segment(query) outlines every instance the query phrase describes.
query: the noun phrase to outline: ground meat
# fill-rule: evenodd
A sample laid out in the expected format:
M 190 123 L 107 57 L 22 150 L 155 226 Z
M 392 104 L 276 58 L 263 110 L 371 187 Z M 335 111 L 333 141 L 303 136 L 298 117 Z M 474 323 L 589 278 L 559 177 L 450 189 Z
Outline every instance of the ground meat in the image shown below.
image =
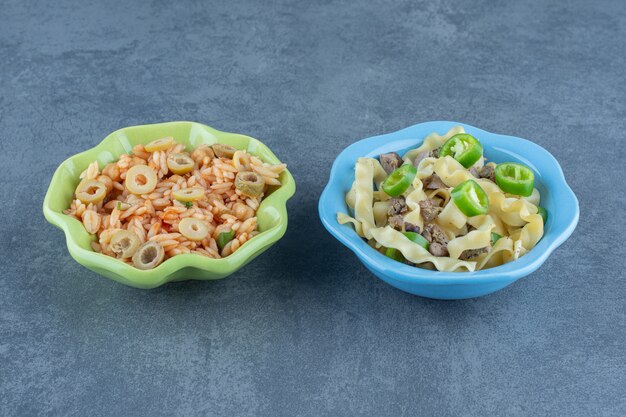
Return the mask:
M 389 225 L 396 230 L 401 231 L 403 230 L 404 222 L 403 217 L 400 215 L 394 215 L 390 217 L 389 216 L 388 221 Z
M 432 157 L 437 158 L 439 155 L 439 149 L 441 148 L 437 148 L 430 151 L 422 152 L 418 154 L 414 160 L 414 166 L 417 167 L 422 160 L 428 157 Z
M 449 256 L 449 253 L 446 245 L 440 243 L 434 242 L 430 244 L 429 248 L 429 252 L 434 256 L 442 257 Z
M 440 177 L 436 174 L 433 174 L 428 177 L 424 178 L 422 181 L 423 184 L 425 189 L 435 190 L 436 189 L 443 188 L 447 188 L 447 187 L 443 182 Z
M 479 173 L 479 177 L 482 178 L 488 179 L 494 182 L 495 182 L 495 171 L 493 166 L 491 165 L 485 165 L 480 169 Z
M 433 199 L 426 199 L 419 202 L 420 209 L 420 213 L 422 217 L 425 221 L 429 222 L 435 219 L 442 209 L 441 208 L 438 201 Z
M 474 177 L 479 178 L 480 176 L 479 171 L 476 167 L 472 166 L 469 170 L 470 172 Z
M 408 209 L 407 204 L 406 206 L 405 198 L 402 196 L 398 197 L 397 197 L 389 199 L 390 205 L 388 211 L 388 216 L 391 216 L 405 213 Z
M 469 249 L 462 252 L 459 257 L 460 260 L 468 260 L 476 257 L 484 253 L 485 253 L 489 252 L 490 248 L 491 247 L 482 247 L 484 248 L 473 249 Z
M 420 234 L 421 229 L 420 228 L 419 226 L 411 223 L 405 222 L 404 227 L 405 231 L 410 232 L 414 232 Z
M 401 157 L 395 152 L 390 152 L 392 153 L 381 154 L 379 158 L 381 165 L 385 171 L 389 174 L 390 173 L 402 165 L 403 161 Z
M 424 225 L 424 230 L 421 235 L 426 238 L 430 243 L 434 242 L 442 244 L 447 246 L 448 240 L 445 234 L 441 228 L 437 225 L 433 223 L 428 223 Z
M 447 249 L 447 243 L 448 241 L 442 229 L 435 224 L 428 223 L 424 225 L 424 231 L 420 234 L 430 243 L 429 248 L 429 252 L 434 256 L 449 256 L 449 253 Z M 412 231 L 419 233 L 420 229 L 419 226 L 409 223 L 405 223 L 405 231 Z

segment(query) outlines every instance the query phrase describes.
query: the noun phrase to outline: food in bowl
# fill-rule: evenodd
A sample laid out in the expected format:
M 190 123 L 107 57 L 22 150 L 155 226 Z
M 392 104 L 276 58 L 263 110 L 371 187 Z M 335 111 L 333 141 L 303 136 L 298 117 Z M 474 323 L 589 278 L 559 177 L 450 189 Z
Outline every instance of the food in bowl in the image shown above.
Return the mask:
M 353 223 L 356 233 L 375 249 L 395 260 L 417 267 L 442 271 L 474 271 L 493 267 L 517 260 L 533 248 L 542 237 L 547 213 L 540 205 L 540 193 L 534 185 L 534 174 L 530 168 L 522 164 L 509 162 L 499 163 L 487 162 L 479 139 L 465 132 L 461 126 L 455 126 L 442 136 L 434 132 L 426 137 L 421 145 L 401 156 L 394 152 L 383 154 L 377 158 L 359 158 L 355 166 L 355 179 L 345 201 L 353 214 L 337 213 L 337 219 L 340 224 Z
M 98 238 L 91 245 L 93 250 L 118 259 L 139 269 L 152 269 L 173 256 L 190 253 L 216 259 L 226 257 L 238 250 L 243 244 L 258 234 L 256 212 L 269 186 L 280 186 L 279 176 L 286 168 L 285 164 L 269 164 L 243 150 L 239 150 L 225 144 L 201 145 L 190 151 L 171 137 L 167 137 L 134 146 L 130 154 L 122 154 L 118 161 L 107 164 L 101 170 L 97 161 L 92 162 L 82 174 L 71 205 L 64 213 L 81 221 L 87 231 Z

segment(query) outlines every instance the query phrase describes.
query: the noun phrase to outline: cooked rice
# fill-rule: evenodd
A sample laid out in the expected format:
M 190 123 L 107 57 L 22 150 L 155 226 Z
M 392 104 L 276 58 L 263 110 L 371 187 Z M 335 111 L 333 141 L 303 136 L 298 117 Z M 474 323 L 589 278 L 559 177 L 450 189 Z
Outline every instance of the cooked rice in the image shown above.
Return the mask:
M 240 248 L 244 243 L 258 234 L 256 212 L 264 195 L 253 198 L 244 195 L 233 185 L 238 172 L 251 171 L 260 176 L 267 186 L 280 184 L 278 177 L 286 168 L 285 164 L 270 165 L 242 150 L 235 152 L 232 159 L 216 156 L 209 146 L 201 145 L 191 152 L 185 152 L 183 144 L 174 142 L 167 150 L 147 152 L 142 144 L 134 146 L 130 154 L 122 154 L 117 162 L 109 163 L 101 171 L 97 161 L 92 162 L 80 175 L 81 180 L 96 180 L 105 185 L 107 193 L 104 200 L 96 204 L 86 204 L 75 198 L 65 213 L 81 221 L 88 232 L 97 235 L 98 241 L 91 244 L 93 250 L 115 258 L 117 255 L 108 247 L 115 232 L 123 229 L 134 232 L 142 244 L 148 241 L 158 242 L 165 250 L 165 259 L 181 254 L 192 253 L 216 259 L 228 256 Z M 135 165 L 147 165 L 157 173 L 158 182 L 153 191 L 146 195 L 136 195 L 129 192 L 123 184 L 128 170 Z M 192 217 L 205 223 L 209 230 L 208 236 L 201 241 L 191 241 L 180 233 L 178 227 L 180 221 L 187 217 Z M 183 153 L 195 160 L 195 168 L 186 175 L 171 174 L 167 165 L 167 156 L 173 153 Z M 172 198 L 172 192 L 188 188 L 198 188 L 204 191 L 204 197 L 186 205 Z M 235 231 L 235 237 L 220 250 L 217 244 L 219 233 Z M 131 259 L 120 259 L 127 263 L 132 264 Z

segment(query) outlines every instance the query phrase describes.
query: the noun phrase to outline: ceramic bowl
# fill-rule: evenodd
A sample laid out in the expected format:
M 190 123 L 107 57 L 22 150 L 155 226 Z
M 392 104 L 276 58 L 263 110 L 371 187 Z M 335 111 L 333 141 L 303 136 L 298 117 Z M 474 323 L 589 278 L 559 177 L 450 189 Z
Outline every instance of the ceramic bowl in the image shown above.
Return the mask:
M 579 208 L 577 199 L 565 180 L 561 167 L 550 153 L 535 143 L 516 137 L 491 133 L 462 123 L 446 121 L 435 121 L 415 125 L 393 133 L 368 138 L 352 144 L 339 154 L 333 165 L 328 183 L 319 199 L 319 215 L 324 226 L 338 240 L 354 252 L 360 260 L 373 274 L 394 287 L 413 294 L 436 299 L 463 299 L 481 296 L 492 293 L 537 270 L 558 246 L 571 235 L 577 224 L 579 216 Z M 344 199 L 354 179 L 354 166 L 358 157 L 376 157 L 383 153 L 395 151 L 401 154 L 420 145 L 428 134 L 435 132 L 444 135 L 452 126 L 462 125 L 466 131 L 479 139 L 483 145 L 485 156 L 492 162 L 520 162 L 530 167 L 535 175 L 535 183 L 541 194 L 541 205 L 546 208 L 549 214 L 542 238 L 534 248 L 516 261 L 493 268 L 474 272 L 440 272 L 413 267 L 394 261 L 368 246 L 366 242 L 358 236 L 351 225 L 340 225 L 335 218 L 338 212 L 350 213 Z
M 130 152 L 134 145 L 147 143 L 157 138 L 171 136 L 191 150 L 201 144 L 225 143 L 239 149 L 243 149 L 269 163 L 280 163 L 277 157 L 261 142 L 253 138 L 239 134 L 223 132 L 198 123 L 182 121 L 123 128 L 110 134 L 96 147 L 69 158 L 60 165 L 54 174 L 43 203 L 43 211 L 47 220 L 64 231 L 69 252 L 76 261 L 91 270 L 116 281 L 137 288 L 155 288 L 168 282 L 193 279 L 200 280 L 209 280 L 223 278 L 235 272 L 266 250 L 284 235 L 288 223 L 286 202 L 295 193 L 295 181 L 287 169 L 280 176 L 281 186 L 272 188 L 263 200 L 257 212 L 259 234 L 243 245 L 233 254 L 221 259 L 210 259 L 201 255 L 189 254 L 178 255 L 167 260 L 153 270 L 139 270 L 116 259 L 93 251 L 90 245 L 96 239 L 86 231 L 81 222 L 63 213 L 70 205 L 81 173 L 93 160 L 98 160 L 100 167 L 119 158 L 121 154 Z

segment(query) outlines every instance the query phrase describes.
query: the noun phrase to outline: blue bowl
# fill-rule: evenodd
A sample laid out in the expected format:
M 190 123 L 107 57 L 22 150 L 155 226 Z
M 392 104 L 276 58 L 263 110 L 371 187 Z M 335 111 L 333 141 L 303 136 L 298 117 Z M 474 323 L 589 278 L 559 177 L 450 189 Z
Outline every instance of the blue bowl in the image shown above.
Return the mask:
M 364 139 L 353 144 L 340 153 L 333 164 L 329 181 L 320 198 L 318 209 L 321 220 L 326 229 L 338 240 L 352 250 L 372 273 L 392 286 L 412 294 L 438 299 L 466 299 L 490 294 L 537 270 L 557 247 L 571 235 L 577 224 L 579 216 L 579 205 L 576 197 L 566 182 L 561 167 L 553 156 L 543 148 L 527 140 L 516 137 L 491 133 L 462 123 L 443 121 L 434 121 L 415 125 L 396 132 Z M 351 225 L 340 225 L 336 218 L 338 212 L 350 213 L 344 199 L 354 179 L 354 166 L 358 157 L 376 157 L 383 153 L 395 151 L 401 154 L 420 145 L 428 134 L 435 132 L 444 135 L 451 127 L 462 125 L 466 131 L 479 139 L 484 147 L 484 154 L 490 161 L 501 162 L 509 161 L 520 162 L 530 167 L 535 172 L 535 185 L 541 193 L 541 204 L 549 213 L 543 237 L 533 249 L 516 261 L 492 268 L 474 272 L 438 272 L 409 266 L 392 260 L 368 246 L 364 240 L 358 236 Z

